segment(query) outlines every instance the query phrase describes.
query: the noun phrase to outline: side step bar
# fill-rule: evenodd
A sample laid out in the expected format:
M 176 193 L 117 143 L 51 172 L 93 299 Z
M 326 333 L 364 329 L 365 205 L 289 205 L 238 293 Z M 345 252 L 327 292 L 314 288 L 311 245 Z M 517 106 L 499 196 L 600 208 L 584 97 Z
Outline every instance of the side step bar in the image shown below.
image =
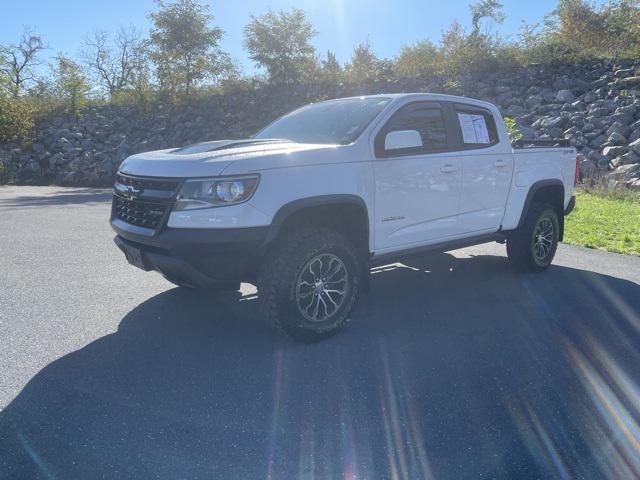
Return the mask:
M 394 262 L 428 252 L 444 252 L 458 249 L 485 243 L 493 242 L 504 243 L 505 239 L 504 234 L 498 233 L 488 234 L 443 242 L 417 247 L 397 252 L 393 252 L 373 255 L 368 263 L 372 267 L 378 266 Z

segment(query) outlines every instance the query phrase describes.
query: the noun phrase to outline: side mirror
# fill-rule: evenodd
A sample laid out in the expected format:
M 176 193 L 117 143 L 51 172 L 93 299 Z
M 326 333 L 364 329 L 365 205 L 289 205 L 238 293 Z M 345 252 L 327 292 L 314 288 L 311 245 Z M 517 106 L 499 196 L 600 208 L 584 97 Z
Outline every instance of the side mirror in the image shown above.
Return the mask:
M 386 134 L 385 141 L 385 150 L 388 151 L 411 148 L 423 147 L 422 139 L 418 131 L 414 130 L 400 130 L 398 131 L 393 131 Z

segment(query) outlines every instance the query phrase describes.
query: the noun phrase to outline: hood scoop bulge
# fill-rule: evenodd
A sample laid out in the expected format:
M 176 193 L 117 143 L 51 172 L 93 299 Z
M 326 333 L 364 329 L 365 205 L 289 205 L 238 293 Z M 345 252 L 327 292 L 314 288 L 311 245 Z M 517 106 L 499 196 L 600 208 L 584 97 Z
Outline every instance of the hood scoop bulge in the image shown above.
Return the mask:
M 257 145 L 264 145 L 282 143 L 290 143 L 290 141 L 282 139 L 249 139 L 247 140 L 225 140 L 202 142 L 175 149 L 170 152 L 173 154 L 183 155 L 198 154 L 236 148 Z

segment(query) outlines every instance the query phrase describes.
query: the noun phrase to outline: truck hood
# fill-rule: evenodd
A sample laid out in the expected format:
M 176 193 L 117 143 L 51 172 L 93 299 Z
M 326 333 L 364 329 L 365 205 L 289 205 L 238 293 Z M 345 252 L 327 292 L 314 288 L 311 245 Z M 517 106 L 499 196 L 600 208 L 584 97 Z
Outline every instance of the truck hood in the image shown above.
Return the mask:
M 303 144 L 282 140 L 262 140 L 250 139 L 248 140 L 224 140 L 199 143 L 185 147 L 161 150 L 142 153 L 128 157 L 121 165 L 119 171 L 125 174 L 144 176 L 169 177 L 179 178 L 188 177 L 220 176 L 230 165 L 235 164 L 234 173 L 238 173 L 239 167 L 238 162 L 246 163 L 247 171 L 257 170 L 261 168 L 275 168 L 280 166 L 284 163 L 291 164 L 295 156 L 296 162 L 310 159 L 309 155 L 299 155 L 305 152 L 334 149 L 336 145 L 316 144 Z

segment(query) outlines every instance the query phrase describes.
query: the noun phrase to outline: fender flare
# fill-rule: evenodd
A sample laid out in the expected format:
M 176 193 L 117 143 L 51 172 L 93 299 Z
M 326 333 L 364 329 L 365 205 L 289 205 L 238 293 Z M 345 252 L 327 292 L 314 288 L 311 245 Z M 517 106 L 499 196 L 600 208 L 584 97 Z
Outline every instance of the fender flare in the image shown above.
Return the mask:
M 361 209 L 365 216 L 367 241 L 370 233 L 369 217 L 367 205 L 363 198 L 354 194 L 329 194 L 302 198 L 290 202 L 280 207 L 274 216 L 267 236 L 264 241 L 264 246 L 276 239 L 282 226 L 289 217 L 297 212 L 308 208 L 331 205 L 354 205 Z
M 564 185 L 562 181 L 558 179 L 546 179 L 535 182 L 531 185 L 528 192 L 522 209 L 517 227 L 518 228 L 521 226 L 533 200 L 537 192 L 542 188 L 552 186 L 559 186 L 562 190 L 562 197 L 564 200 Z

